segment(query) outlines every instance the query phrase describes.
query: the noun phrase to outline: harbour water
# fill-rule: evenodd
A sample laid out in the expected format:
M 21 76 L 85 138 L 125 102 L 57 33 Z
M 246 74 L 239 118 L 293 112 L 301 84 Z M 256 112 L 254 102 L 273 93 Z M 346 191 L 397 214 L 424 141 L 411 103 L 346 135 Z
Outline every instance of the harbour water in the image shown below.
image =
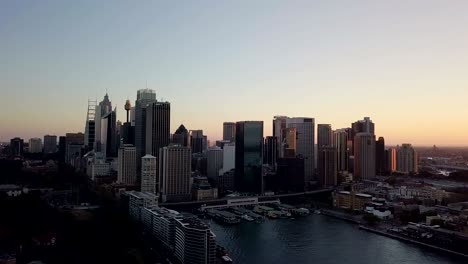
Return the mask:
M 443 253 L 368 232 L 363 230 L 359 230 L 358 226 L 336 219 L 322 215 L 312 215 L 293 219 L 267 220 L 263 223 L 242 222 L 238 225 L 226 226 L 211 222 L 211 227 L 217 237 L 217 242 L 228 250 L 235 263 L 247 264 L 252 263 L 311 263 L 315 264 L 340 263 L 355 264 L 377 263 L 381 264 L 400 263 L 422 264 L 441 263 L 467 263 L 467 259 L 453 257 Z

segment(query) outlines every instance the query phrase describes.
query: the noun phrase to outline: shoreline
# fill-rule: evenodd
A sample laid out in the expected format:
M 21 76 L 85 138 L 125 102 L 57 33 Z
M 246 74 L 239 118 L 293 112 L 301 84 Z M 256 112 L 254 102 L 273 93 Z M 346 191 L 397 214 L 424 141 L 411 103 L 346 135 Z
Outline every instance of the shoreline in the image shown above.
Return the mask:
M 460 257 L 467 258 L 468 260 L 468 255 L 463 253 L 436 246 L 408 238 L 394 234 L 389 233 L 373 228 L 365 226 L 359 221 L 349 216 L 345 216 L 341 213 L 335 212 L 331 210 L 322 210 L 321 211 L 323 215 L 334 218 L 343 220 L 358 225 L 360 229 L 369 232 L 387 237 L 405 242 L 414 244 L 422 246 L 427 248 L 434 249 L 439 250 L 437 251 L 448 253 L 455 256 Z

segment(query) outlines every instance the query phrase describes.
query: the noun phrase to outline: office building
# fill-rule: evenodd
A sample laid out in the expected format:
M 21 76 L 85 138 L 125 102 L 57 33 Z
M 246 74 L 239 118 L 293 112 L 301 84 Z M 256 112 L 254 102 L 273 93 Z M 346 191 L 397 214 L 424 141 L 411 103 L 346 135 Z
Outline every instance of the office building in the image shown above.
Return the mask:
M 388 148 L 390 149 L 386 150 L 386 172 L 391 174 L 396 172 L 397 170 L 397 149 L 395 148 Z
M 191 151 L 189 147 L 180 146 L 178 145 L 172 145 L 161 148 L 158 159 L 159 163 L 159 183 L 163 202 L 168 201 L 183 201 L 190 200 L 191 192 L 190 180 L 191 176 Z
M 273 123 L 273 136 L 276 137 L 277 141 L 277 148 L 278 158 L 284 157 L 284 152 L 283 154 L 284 149 L 282 143 L 284 138 L 282 132 L 284 131 L 282 130 L 286 128 L 286 119 L 289 117 L 283 116 L 274 116 Z
M 103 153 L 101 152 L 95 152 L 91 151 L 84 155 L 83 157 L 86 161 L 86 172 L 89 178 L 94 181 L 98 182 L 106 178 L 111 176 L 111 163 L 107 162 L 105 157 Z
M 88 98 L 88 105 L 87 116 L 85 126 L 85 130 L 84 143 L 86 150 L 86 151 L 90 151 L 94 149 L 96 134 L 95 122 L 97 101 L 95 100 L 89 100 Z
M 379 137 L 377 141 L 376 142 L 376 153 L 375 157 L 376 161 L 376 171 L 378 175 L 382 175 L 386 172 L 385 163 L 386 159 L 385 146 L 385 142 L 383 137 Z
M 375 135 L 375 126 L 373 122 L 371 121 L 369 117 L 364 117 L 364 119 L 363 120 L 359 120 L 353 123 L 352 122 L 350 133 L 350 139 L 352 140 L 353 148 L 351 153 L 354 155 L 354 146 L 355 146 L 354 142 L 355 136 L 359 133 L 369 133 L 373 135 Z
M 156 194 L 159 193 L 157 182 L 157 158 L 151 155 L 147 154 L 142 159 L 141 182 L 141 191 L 144 192 L 148 192 Z
M 75 159 L 81 157 L 82 153 L 82 149 L 84 145 L 84 134 L 80 132 L 81 133 L 66 133 L 65 140 L 65 162 L 68 164 L 72 164 L 72 166 L 75 162 Z
M 259 194 L 263 192 L 263 179 L 262 175 L 263 151 L 263 121 L 243 121 L 236 123 L 236 135 L 235 158 L 235 189 L 240 192 L 251 193 L 255 193 Z
M 348 144 L 348 129 L 338 129 L 333 132 L 333 146 L 335 147 L 336 151 L 336 156 L 337 171 L 340 172 L 347 172 L 349 167 L 348 165 L 349 160 L 350 150 Z
M 233 122 L 224 122 L 223 125 L 223 140 L 228 140 L 226 141 L 234 142 L 235 140 L 235 132 L 236 124 Z
M 297 138 L 297 144 L 296 155 L 304 158 L 305 180 L 307 186 L 314 178 L 315 170 L 315 122 L 314 118 L 300 117 L 293 118 L 286 118 L 286 128 L 296 128 Z
M 132 145 L 124 145 L 119 148 L 118 153 L 118 174 L 117 181 L 124 184 L 129 185 L 137 185 L 137 181 L 136 158 L 136 148 Z
M 45 154 L 49 154 L 57 152 L 57 136 L 53 135 L 45 135 L 44 138 L 44 152 Z
M 274 182 L 274 186 L 273 190 L 277 192 L 303 192 L 305 189 L 304 175 L 305 171 L 304 164 L 304 159 L 301 157 L 287 157 L 283 158 L 277 158 L 277 165 L 276 174 Z
M 214 147 L 207 150 L 207 174 L 208 178 L 215 180 L 216 180 L 219 175 L 220 171 L 223 167 L 223 149 L 216 147 Z
M 276 164 L 276 162 L 278 155 L 277 141 L 276 137 L 272 136 L 266 136 L 264 144 L 264 148 L 263 163 L 268 165 L 274 168 Z
M 331 182 L 327 182 L 327 179 L 331 178 L 336 177 L 331 175 L 336 169 L 336 165 L 330 163 L 331 161 L 335 162 L 336 158 L 329 157 L 330 153 L 336 153 L 329 148 L 332 147 L 332 138 L 333 140 L 332 128 L 330 124 L 317 124 L 317 154 L 318 152 L 317 160 L 318 180 L 321 185 L 329 186 Z
M 216 188 L 212 188 L 210 183 L 209 182 L 207 177 L 195 177 L 193 178 L 192 191 L 192 199 L 197 201 L 217 199 L 218 197 L 218 189 Z
M 20 138 L 17 137 L 10 140 L 10 146 L 11 156 L 16 157 L 22 157 L 24 153 L 24 140 Z
M 145 156 L 146 152 L 146 107 L 150 104 L 156 102 L 156 91 L 149 89 L 141 89 L 137 91 L 137 98 L 135 102 L 134 111 L 135 141 L 135 145 L 137 153 L 137 170 L 141 172 L 141 157 Z M 157 156 L 156 154 L 152 156 Z
M 282 149 L 283 157 L 296 157 L 297 153 L 297 129 L 295 128 L 286 128 L 282 130 L 282 137 L 283 135 L 282 144 Z
M 150 154 L 156 157 L 158 157 L 160 149 L 170 144 L 170 102 L 155 102 L 148 105 L 146 109 L 146 141 L 145 139 L 146 147 L 146 154 Z
M 175 132 L 172 137 L 172 143 L 178 145 L 184 146 L 186 147 L 190 147 L 191 142 L 190 141 L 190 136 L 189 132 L 183 124 L 181 124 L 177 130 Z
M 204 140 L 203 130 L 191 130 L 190 133 L 190 137 L 191 147 L 192 153 L 203 153 L 204 149 Z
M 106 157 L 116 157 L 118 148 L 117 146 L 119 140 L 117 134 L 117 125 L 116 114 L 116 110 L 109 112 L 102 117 L 100 123 L 101 127 L 100 131 L 101 133 L 100 140 L 97 145 L 96 152 L 103 152 Z
M 39 138 L 30 138 L 29 141 L 29 152 L 32 153 L 42 153 L 42 140 Z
M 354 174 L 354 180 L 363 180 L 370 179 L 376 176 L 375 161 L 375 135 L 368 133 L 357 133 L 354 140 Z
M 320 147 L 318 151 L 318 157 L 319 165 L 318 163 L 319 173 L 319 182 L 321 186 L 329 187 L 338 185 L 338 181 L 337 177 L 338 175 L 336 159 L 337 157 L 336 152 L 336 148 L 332 146 L 327 146 L 323 145 L 325 146 Z
M 106 93 L 103 100 L 96 106 L 94 114 L 94 125 L 95 129 L 94 146 L 94 150 L 101 152 L 101 148 L 100 144 L 102 143 L 101 135 L 103 134 L 101 130 L 102 128 L 102 123 L 101 125 L 102 118 L 112 111 L 112 106 L 111 102 L 107 93 Z M 92 120 L 92 118 L 89 119 Z
M 397 155 L 396 153 L 397 161 L 397 166 L 396 170 L 397 172 L 405 174 L 416 173 L 418 172 L 418 157 L 417 153 L 414 149 L 411 144 L 402 144 L 402 146 L 401 147 L 397 147 Z
M 66 136 L 60 136 L 59 139 L 59 145 L 58 143 L 59 149 L 59 154 L 61 161 L 65 161 L 66 155 Z
M 223 164 L 222 169 L 220 173 L 220 175 L 230 171 L 234 169 L 235 167 L 235 154 L 236 156 L 235 147 L 235 143 L 227 143 L 229 144 L 225 144 L 223 150 Z

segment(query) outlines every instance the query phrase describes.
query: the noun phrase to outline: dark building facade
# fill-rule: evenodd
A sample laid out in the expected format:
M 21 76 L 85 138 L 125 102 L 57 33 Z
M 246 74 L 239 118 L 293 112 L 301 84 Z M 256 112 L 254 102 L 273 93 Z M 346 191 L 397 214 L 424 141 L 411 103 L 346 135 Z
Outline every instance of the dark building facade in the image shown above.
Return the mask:
M 189 132 L 183 124 L 181 124 L 177 130 L 175 132 L 172 137 L 172 143 L 175 144 L 187 147 L 191 146 L 190 145 L 190 137 Z
M 203 153 L 204 147 L 205 142 L 204 144 L 205 139 L 203 134 L 203 130 L 191 130 L 190 133 L 190 146 L 192 150 L 192 153 Z
M 10 140 L 10 151 L 11 156 L 16 157 L 22 157 L 24 153 L 24 140 L 20 138 L 17 137 Z
M 156 94 L 154 90 L 148 89 L 141 89 L 137 91 L 137 98 L 135 102 L 135 108 L 134 106 L 135 116 L 135 126 L 134 131 L 136 152 L 137 166 L 137 171 L 140 172 L 141 168 L 141 157 L 145 156 L 146 148 L 146 107 L 150 104 L 156 102 Z
M 263 160 L 262 156 L 263 152 L 263 121 L 244 121 L 236 123 L 236 138 L 235 161 L 235 189 L 240 192 L 252 193 L 256 193 L 258 194 L 263 192 L 262 166 Z
M 156 102 L 149 105 L 146 109 L 146 154 L 150 154 L 156 157 L 160 156 L 159 155 L 159 150 L 164 147 L 168 146 L 170 143 L 170 103 L 166 102 Z
M 319 183 L 323 186 L 337 186 L 337 174 L 338 176 L 336 159 L 337 157 L 336 152 L 337 154 L 336 148 L 329 146 L 321 146 L 318 151 L 318 157 L 319 179 Z
M 236 124 L 233 122 L 224 122 L 223 125 L 223 140 L 228 140 L 232 142 L 235 141 L 235 132 Z
M 273 167 L 276 165 L 276 162 L 278 154 L 277 142 L 277 138 L 273 136 L 267 136 L 265 139 L 264 146 L 263 163 L 269 165 Z
M 385 142 L 383 137 L 379 137 L 377 141 L 376 142 L 376 147 L 375 145 L 376 151 L 375 159 L 376 161 L 376 171 L 378 175 L 381 175 L 385 173 L 386 171 L 386 157 L 385 146 Z
M 116 111 L 111 111 L 102 117 L 101 122 L 101 142 L 100 151 L 105 153 L 105 157 L 117 157 L 118 146 L 117 148 L 118 143 L 117 132 L 116 133 L 117 128 Z
M 274 184 L 274 191 L 279 192 L 300 192 L 304 191 L 305 186 L 304 177 L 305 172 L 304 169 L 304 159 L 299 157 L 294 157 L 290 158 L 277 158 L 277 169 Z

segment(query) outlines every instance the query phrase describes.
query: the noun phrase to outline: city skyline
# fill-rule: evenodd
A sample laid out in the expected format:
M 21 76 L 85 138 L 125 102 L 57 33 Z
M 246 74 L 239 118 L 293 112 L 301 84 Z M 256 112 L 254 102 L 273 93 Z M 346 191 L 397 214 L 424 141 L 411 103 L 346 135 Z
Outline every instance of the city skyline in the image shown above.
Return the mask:
M 156 91 L 157 99 L 171 102 L 171 134 L 182 124 L 190 130 L 202 129 L 211 141 L 222 139 L 223 122 L 250 120 L 264 121 L 264 137 L 272 134 L 272 120 L 275 115 L 314 117 L 316 124 L 331 124 L 333 129 L 350 127 L 351 123 L 368 115 L 376 125 L 376 137 L 383 136 L 388 146 L 406 143 L 414 145 L 468 146 L 467 108 L 463 107 L 468 94 L 466 73 L 468 53 L 465 48 L 468 43 L 468 19 L 465 15 L 468 3 L 459 2 L 448 5 L 434 1 L 375 3 L 371 1 L 359 1 L 347 6 L 332 1 L 312 3 L 297 0 L 295 5 L 272 1 L 173 4 L 150 2 L 143 2 L 138 5 L 116 1 L 65 3 L 15 1 L 0 3 L 0 31 L 5 45 L 0 48 L 0 56 L 5 62 L 0 67 L 1 102 L 5 109 L 0 115 L 4 125 L 0 129 L 0 143 L 18 136 L 24 139 L 84 131 L 88 98 L 101 101 L 107 91 L 113 106 L 117 108 L 117 120 L 125 121 L 124 103 L 128 99 L 134 104 L 137 90 L 147 87 Z

